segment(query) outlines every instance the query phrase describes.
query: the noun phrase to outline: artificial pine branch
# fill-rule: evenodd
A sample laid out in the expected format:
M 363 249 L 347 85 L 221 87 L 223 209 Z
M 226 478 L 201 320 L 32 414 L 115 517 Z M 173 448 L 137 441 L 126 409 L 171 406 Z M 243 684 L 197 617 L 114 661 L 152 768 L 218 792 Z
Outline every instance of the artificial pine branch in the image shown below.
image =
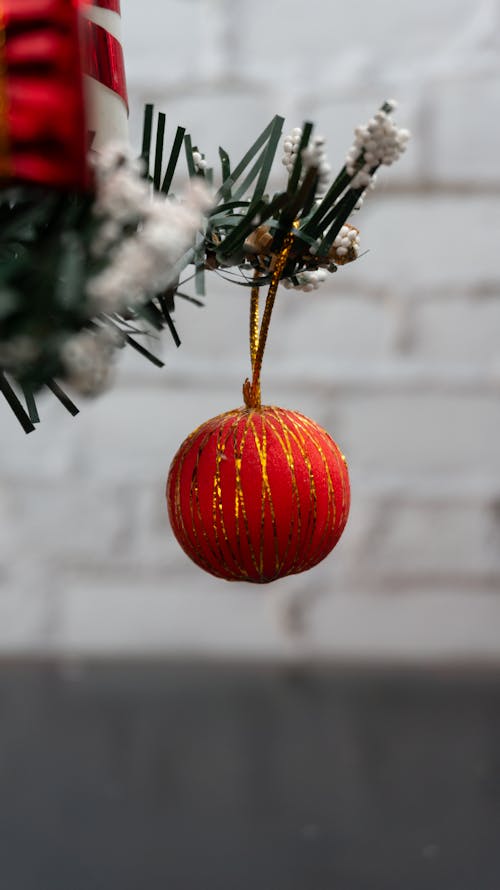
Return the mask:
M 290 172 L 282 190 L 271 195 L 270 180 L 284 121 L 276 115 L 256 138 L 235 166 L 224 148 L 219 148 L 221 179 L 192 243 L 174 263 L 168 285 L 147 292 L 139 302 L 131 295 L 118 311 L 94 308 L 95 281 L 108 272 L 126 241 L 145 230 L 140 218 L 122 225 L 121 241 L 115 239 L 112 250 L 93 248 L 102 226 L 93 196 L 17 184 L 0 190 L 0 390 L 27 433 L 39 420 L 35 397 L 40 387 L 47 386 L 73 415 L 79 411 L 55 380 L 67 379 L 65 360 L 68 343 L 77 355 L 81 336 L 93 345 L 109 331 L 107 350 L 115 336 L 114 346 L 128 345 L 160 368 L 164 363 L 136 340 L 138 335 L 168 328 L 177 347 L 181 342 L 172 318 L 176 295 L 199 306 L 205 291 L 205 271 L 216 271 L 252 289 L 276 284 L 275 268 L 286 240 L 287 252 L 278 277 L 289 287 L 311 288 L 308 283 L 318 270 L 331 270 L 357 257 L 357 230 L 347 222 L 381 164 L 393 162 L 403 150 L 408 135 L 388 122 L 394 103 L 385 103 L 366 127 L 357 128 L 355 142 L 337 176 L 323 191 L 325 168 L 321 158 L 321 143 L 309 121 L 296 130 L 283 161 Z M 190 180 L 212 184 L 214 172 L 186 129 L 177 126 L 171 146 L 167 146 L 166 117 L 149 104 L 145 107 L 141 153 L 143 185 L 152 199 L 179 206 L 170 192 L 183 147 Z M 196 298 L 178 289 L 183 270 L 193 263 Z M 27 411 L 21 403 L 5 374 L 23 390 Z M 117 157 L 115 171 L 128 161 Z

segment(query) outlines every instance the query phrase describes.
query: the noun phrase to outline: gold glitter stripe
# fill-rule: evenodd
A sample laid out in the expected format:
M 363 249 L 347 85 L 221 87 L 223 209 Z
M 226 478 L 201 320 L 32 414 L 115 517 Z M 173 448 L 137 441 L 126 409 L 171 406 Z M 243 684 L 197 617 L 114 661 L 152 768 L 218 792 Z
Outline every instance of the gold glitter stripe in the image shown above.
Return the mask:
M 312 480 L 311 487 L 310 507 L 308 513 L 308 536 L 301 547 L 297 549 L 297 556 L 291 569 L 295 572 L 304 571 L 305 567 L 309 565 L 312 553 L 316 553 L 317 547 L 312 548 L 317 530 L 318 506 L 318 497 L 316 487 L 316 480 L 311 459 L 309 455 L 311 446 L 319 446 L 312 434 L 314 429 L 307 424 L 302 423 L 302 416 L 295 413 L 288 418 L 301 445 L 301 452 L 304 458 L 304 451 L 306 455 L 306 465 Z M 328 503 L 328 511 L 330 506 Z
M 189 503 L 191 522 L 191 530 L 187 528 L 183 518 L 181 503 L 181 479 L 185 461 L 191 450 L 194 441 L 204 426 L 198 427 L 184 442 L 180 452 L 178 461 L 175 494 L 175 509 L 178 527 L 184 539 L 184 549 L 191 555 L 194 547 L 196 553 L 196 560 L 204 568 L 211 573 L 223 577 L 223 573 L 219 573 L 202 551 L 202 540 L 215 561 L 218 560 L 232 577 L 236 579 L 237 575 L 227 564 L 223 554 L 219 548 L 214 549 L 203 520 L 199 495 L 199 465 L 201 456 L 208 442 L 214 433 L 214 424 L 211 422 L 198 444 L 196 457 L 192 472 Z M 216 419 L 222 423 L 223 419 L 234 412 L 228 412 Z
M 241 578 L 243 581 L 248 575 L 241 566 L 241 558 L 239 559 L 232 546 L 227 534 L 224 516 L 224 508 L 223 495 L 220 471 L 221 464 L 226 459 L 225 455 L 226 447 L 232 436 L 234 427 L 237 428 L 240 422 L 240 412 L 235 412 L 234 420 L 228 422 L 225 429 L 221 426 L 218 433 L 216 457 L 216 472 L 214 478 L 214 491 L 216 498 L 214 524 L 214 530 L 218 544 L 221 560 L 226 568 L 235 577 Z M 222 550 L 222 546 L 218 540 L 217 523 L 217 518 L 219 518 L 222 534 L 228 551 L 233 562 L 234 566 L 230 568 Z
M 285 419 L 281 410 L 273 408 L 268 409 L 277 422 L 282 433 L 282 438 L 277 431 L 277 438 L 285 455 L 289 467 L 291 472 L 292 484 L 292 491 L 297 512 L 297 540 L 295 550 L 302 545 L 302 532 L 303 528 L 302 513 L 302 506 L 299 493 L 299 489 L 296 474 L 296 465 L 291 445 L 290 438 L 295 441 L 294 435 Z M 293 538 L 294 527 L 291 521 L 288 537 L 287 544 L 282 562 L 282 568 L 289 553 Z M 300 444 L 296 442 L 300 454 Z M 291 565 L 288 570 L 293 566 L 293 559 Z
M 287 542 L 281 559 L 277 567 L 277 574 L 281 572 L 286 563 L 287 559 L 289 555 L 295 529 L 296 528 L 298 541 L 300 541 L 302 525 L 302 513 L 297 480 L 295 469 L 295 463 L 289 437 L 289 430 L 283 420 L 282 413 L 273 407 L 267 409 L 269 413 L 269 420 L 275 436 L 282 449 L 283 453 L 286 458 L 290 473 L 292 492 L 292 499 L 296 509 L 297 523 L 295 527 L 295 517 L 292 511 L 292 514 L 288 532 Z M 278 424 L 278 430 L 272 423 L 272 419 Z
M 237 564 L 241 566 L 243 557 L 242 556 L 240 526 L 240 516 L 244 510 L 243 496 L 241 482 L 241 456 L 238 452 L 238 444 L 237 437 L 240 421 L 240 417 L 236 416 L 231 428 L 232 445 L 234 455 L 235 473 L 234 513 L 237 554 Z
M 216 447 L 216 468 L 214 478 L 214 488 L 216 495 L 216 511 L 213 520 L 213 526 L 219 560 L 228 575 L 229 573 L 234 579 L 245 580 L 245 571 L 241 569 L 240 565 L 230 545 L 226 531 L 224 519 L 224 513 L 223 494 L 221 484 L 220 467 L 222 456 L 225 452 L 226 445 L 231 436 L 232 428 L 231 421 L 226 428 L 220 426 L 218 431 Z M 217 526 L 217 518 L 219 518 L 221 527 L 221 532 L 234 565 L 230 566 L 227 558 L 224 552 L 220 539 Z M 239 412 L 235 412 L 235 416 L 234 423 L 239 424 Z M 222 438 L 225 432 L 225 439 Z
M 311 462 L 307 450 L 307 446 L 310 440 L 305 440 L 302 432 L 296 422 L 296 418 L 292 414 L 287 412 L 287 422 L 290 434 L 298 449 L 307 471 L 309 479 L 309 508 L 307 517 L 303 525 L 303 536 L 299 544 L 296 549 L 296 556 L 290 568 L 290 573 L 296 573 L 302 570 L 301 567 L 304 561 L 304 554 L 309 553 L 312 546 L 316 529 L 317 511 L 317 496 L 316 483 Z
M 337 516 L 336 496 L 335 487 L 332 480 L 330 467 L 325 453 L 322 447 L 315 438 L 314 443 L 322 459 L 325 469 L 328 485 L 329 501 L 327 519 L 330 519 L 330 506 L 333 513 L 333 532 L 338 542 L 347 521 L 349 509 L 347 493 L 348 489 L 348 478 L 345 472 L 345 458 L 335 442 L 329 436 L 326 441 L 333 459 L 336 463 L 342 489 L 342 502 L 340 512 Z M 314 565 L 326 556 L 330 549 L 328 544 L 329 530 L 329 523 L 326 523 L 324 533 L 317 545 L 315 561 L 309 561 L 305 564 L 305 568 Z M 314 433 L 315 423 L 301 415 L 305 427 L 309 427 L 310 431 Z M 325 553 L 325 544 L 327 548 Z
M 246 538 L 253 567 L 256 573 L 259 574 L 259 567 L 250 532 L 244 494 L 241 479 L 241 469 L 243 458 L 243 454 L 247 437 L 251 429 L 253 412 L 251 410 L 245 413 L 245 426 L 241 436 L 238 448 L 236 460 L 237 472 L 237 491 L 240 499 L 241 513 L 243 517 L 244 527 Z
M 222 441 L 222 436 L 224 428 L 221 423 L 217 431 L 217 436 L 215 444 L 215 469 L 212 482 L 212 528 L 215 540 L 215 546 L 219 560 L 226 569 L 224 556 L 219 539 L 218 522 L 220 521 L 222 532 L 226 538 L 223 513 L 222 495 L 220 473 L 220 465 L 224 447 Z
M 269 502 L 269 507 L 273 532 L 273 539 L 275 562 L 275 572 L 278 572 L 279 562 L 279 543 L 275 509 L 273 498 L 268 476 L 267 467 L 267 420 L 266 415 L 261 414 L 262 434 L 262 441 L 260 441 L 255 425 L 252 418 L 251 426 L 253 431 L 255 444 L 259 457 L 261 468 L 261 517 L 260 532 L 259 555 L 259 572 L 262 577 L 264 570 L 264 549 L 265 539 L 264 535 L 265 525 L 266 503 Z
M 347 461 L 344 454 L 339 449 L 340 459 L 344 466 L 344 470 L 341 475 L 342 483 L 342 520 L 344 528 L 348 518 L 350 502 L 350 487 Z
M 198 530 L 198 523 L 201 529 L 202 535 L 209 550 L 213 555 L 213 550 L 205 529 L 203 524 L 199 494 L 198 471 L 199 463 L 202 451 L 210 439 L 211 433 L 209 429 L 198 445 L 197 453 L 191 476 L 189 505 L 190 509 L 191 525 L 192 537 L 187 528 L 183 525 L 186 537 L 186 541 L 191 549 L 195 546 L 197 557 L 201 564 L 210 571 L 212 571 L 211 563 L 203 553 L 200 537 Z M 197 523 L 196 515 L 198 519 Z
M 309 558 L 303 561 L 303 566 L 302 571 L 314 565 L 322 559 L 325 549 L 325 545 L 332 531 L 332 525 L 335 535 L 337 518 L 336 515 L 335 492 L 328 461 L 322 445 L 317 438 L 317 426 L 303 415 L 299 415 L 297 419 L 297 424 L 299 428 L 303 428 L 310 438 L 310 442 L 316 449 L 322 461 L 327 482 L 327 513 L 323 531 L 314 549 L 309 552 Z M 336 457 L 332 442 L 328 443 L 333 456 Z

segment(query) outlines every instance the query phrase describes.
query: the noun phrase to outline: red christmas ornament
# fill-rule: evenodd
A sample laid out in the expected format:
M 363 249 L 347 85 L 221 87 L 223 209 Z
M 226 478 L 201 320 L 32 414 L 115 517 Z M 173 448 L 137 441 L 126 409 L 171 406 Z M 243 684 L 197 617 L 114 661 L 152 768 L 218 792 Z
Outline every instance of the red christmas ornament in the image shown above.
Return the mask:
M 167 482 L 167 495 L 170 519 L 174 533 L 183 549 L 194 562 L 212 574 L 225 579 L 265 582 L 307 570 L 325 558 L 339 540 L 347 520 L 350 500 L 349 480 L 345 457 L 327 432 L 302 414 L 277 407 L 263 406 L 258 409 L 247 408 L 237 409 L 208 420 L 184 441 L 173 460 Z
M 167 501 L 172 529 L 182 548 L 195 563 L 212 574 L 225 579 L 264 583 L 305 571 L 322 561 L 338 542 L 347 521 L 350 503 L 349 477 L 345 457 L 327 432 L 304 415 L 281 408 L 261 405 L 260 372 L 275 295 L 295 237 L 292 230 L 284 240 L 281 252 L 276 256 L 261 326 L 259 333 L 259 289 L 257 284 L 252 288 L 250 311 L 250 348 L 253 381 L 246 380 L 243 389 L 245 406 L 206 421 L 185 440 L 172 461 L 167 482 Z
M 87 130 L 85 121 L 79 27 L 80 0 L 0 0 L 0 181 L 21 180 L 49 186 L 81 189 L 88 186 L 89 178 L 86 160 Z
M 87 160 L 88 129 L 93 130 L 95 148 L 107 141 L 126 138 L 128 105 L 123 52 L 119 40 L 105 28 L 91 19 L 104 10 L 109 22 L 113 17 L 119 21 L 120 4 L 118 0 L 0 0 L 0 184 L 21 181 L 53 187 L 81 190 L 92 186 Z M 89 92 L 101 98 L 96 108 L 84 99 L 84 74 Z

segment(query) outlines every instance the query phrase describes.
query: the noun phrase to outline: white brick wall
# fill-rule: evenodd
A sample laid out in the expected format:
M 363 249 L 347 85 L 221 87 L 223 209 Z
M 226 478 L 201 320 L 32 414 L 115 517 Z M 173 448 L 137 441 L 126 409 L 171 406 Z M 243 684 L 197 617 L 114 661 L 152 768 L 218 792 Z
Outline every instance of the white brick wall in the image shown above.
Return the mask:
M 219 140 L 236 158 L 274 112 L 284 113 L 290 126 L 310 117 L 327 136 L 332 164 L 340 165 L 354 127 L 388 95 L 400 98 L 399 120 L 414 130 L 406 158 L 385 176 L 358 218 L 366 255 L 353 267 L 340 270 L 324 289 L 311 295 L 280 293 L 264 366 L 264 395 L 270 401 L 303 411 L 330 429 L 348 455 L 353 483 L 352 515 L 344 537 L 330 558 L 312 572 L 263 588 L 226 584 L 202 573 L 186 559 L 171 537 L 164 505 L 164 482 L 170 460 L 183 437 L 203 419 L 240 403 L 241 384 L 247 373 L 247 292 L 212 276 L 204 310 L 179 302 L 176 318 L 183 342 L 179 352 L 164 338 L 165 371 L 153 370 L 134 354 L 123 357 L 115 390 L 71 419 L 51 396 L 42 401 L 43 424 L 26 438 L 4 406 L 0 405 L 0 652 L 205 654 L 253 657 L 376 657 L 390 659 L 499 658 L 500 654 L 500 274 L 498 265 L 500 134 L 496 120 L 500 98 L 499 3 L 447 0 L 435 5 L 414 0 L 325 4 L 322 0 L 275 2 L 232 0 L 124 0 L 124 36 L 132 107 L 131 136 L 138 143 L 142 102 L 151 99 L 166 111 L 170 134 L 179 122 L 188 126 L 199 145 L 215 159 Z

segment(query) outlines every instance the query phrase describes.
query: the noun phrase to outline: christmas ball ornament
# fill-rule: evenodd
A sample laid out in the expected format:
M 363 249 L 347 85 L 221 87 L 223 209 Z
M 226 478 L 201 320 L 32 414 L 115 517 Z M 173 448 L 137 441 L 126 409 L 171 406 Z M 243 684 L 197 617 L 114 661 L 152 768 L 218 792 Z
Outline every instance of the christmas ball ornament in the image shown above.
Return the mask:
M 2 186 L 20 183 L 67 189 L 85 189 L 90 185 L 86 160 L 87 140 L 80 52 L 80 5 L 70 0 L 0 0 L 0 182 Z
M 280 251 L 275 255 L 266 302 L 259 331 L 259 294 L 260 272 L 256 267 L 251 295 L 249 336 L 252 379 L 245 381 L 243 388 L 245 407 L 228 412 L 205 422 L 186 439 L 173 459 L 167 481 L 167 501 L 172 528 L 181 546 L 194 562 L 212 574 L 225 579 L 264 583 L 309 569 L 325 558 L 339 540 L 347 520 L 350 501 L 349 479 L 345 457 L 328 433 L 313 421 L 297 412 L 261 404 L 260 373 L 275 297 L 295 240 L 296 221 L 283 239 Z
M 223 579 L 263 583 L 307 570 L 325 558 L 338 541 L 346 524 L 349 508 L 349 482 L 346 460 L 330 435 L 313 421 L 299 413 L 276 407 L 236 409 L 208 420 L 183 442 L 172 462 L 167 483 L 167 497 L 170 520 L 175 536 L 188 556 L 203 569 Z

